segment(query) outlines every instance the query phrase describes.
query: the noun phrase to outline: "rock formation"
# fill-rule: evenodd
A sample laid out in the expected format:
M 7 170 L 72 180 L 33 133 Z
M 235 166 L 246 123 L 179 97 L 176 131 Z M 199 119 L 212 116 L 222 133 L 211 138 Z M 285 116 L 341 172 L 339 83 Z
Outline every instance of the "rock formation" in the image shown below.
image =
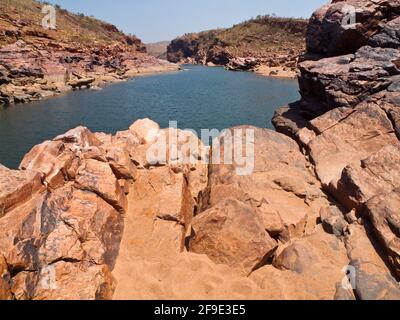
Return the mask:
M 390 294 L 393 281 L 386 281 L 388 273 L 399 278 L 399 218 L 398 209 L 399 139 L 398 117 L 400 102 L 399 84 L 400 80 L 400 54 L 398 41 L 400 6 L 400 1 L 349 1 L 336 1 L 317 10 L 311 19 L 307 36 L 307 54 L 299 66 L 301 74 L 299 80 L 302 97 L 301 101 L 278 110 L 273 121 L 278 131 L 286 134 L 295 139 L 312 164 L 325 192 L 341 204 L 349 212 L 354 210 L 355 216 L 346 236 L 347 245 L 352 263 L 363 277 L 359 297 L 368 299 L 395 297 Z M 343 23 L 349 13 L 347 8 L 354 8 L 356 24 L 349 26 Z M 380 261 L 380 271 L 362 266 L 369 261 Z M 353 253 L 359 242 L 360 246 L 370 246 L 369 253 Z M 379 288 L 373 289 L 368 279 L 379 281 Z
M 142 73 L 177 70 L 178 66 L 155 58 L 147 54 L 144 45 L 137 37 L 125 35 L 114 26 L 93 18 L 72 14 L 60 8 L 56 9 L 57 19 L 57 25 L 55 29 L 46 29 L 39 25 L 44 17 L 41 11 L 43 4 L 32 0 L 20 1 L 3 0 L 0 16 L 0 105 L 37 100 L 58 94 L 61 92 L 83 87 L 91 87 L 96 88 L 106 83 L 120 81 Z
M 21 162 L 19 170 L 0 169 L 0 299 L 337 299 L 341 300 L 370 299 L 400 299 L 399 207 L 400 203 L 399 85 L 400 65 L 396 41 L 400 2 L 381 0 L 335 1 L 317 11 L 311 19 L 307 37 L 308 51 L 300 65 L 301 74 L 299 78 L 302 100 L 277 110 L 274 121 L 278 132 L 249 126 L 231 128 L 216 138 L 211 147 L 205 146 L 192 132 L 172 128 L 164 129 L 149 119 L 138 120 L 127 130 L 115 134 L 93 133 L 84 127 L 79 127 L 34 147 Z M 354 6 L 360 22 L 353 29 L 341 28 L 346 5 Z M 240 158 L 231 159 L 229 155 L 242 155 L 248 145 L 254 148 L 254 153 L 247 154 L 251 167 Z M 352 41 L 354 33 L 361 37 L 359 43 Z M 233 147 L 225 142 L 234 137 Z M 252 132 L 252 140 L 248 141 L 248 132 Z M 374 21 L 379 12 L 380 23 Z
M 298 57 L 305 50 L 305 36 L 307 21 L 299 19 L 287 19 L 268 16 L 261 16 L 226 29 L 222 29 L 207 31 L 195 34 L 187 34 L 172 41 L 168 47 L 167 52 L 168 61 L 176 63 L 192 63 L 208 65 L 219 65 L 226 66 L 228 70 L 252 70 L 268 75 L 277 75 L 288 74 L 294 77 L 296 70 Z

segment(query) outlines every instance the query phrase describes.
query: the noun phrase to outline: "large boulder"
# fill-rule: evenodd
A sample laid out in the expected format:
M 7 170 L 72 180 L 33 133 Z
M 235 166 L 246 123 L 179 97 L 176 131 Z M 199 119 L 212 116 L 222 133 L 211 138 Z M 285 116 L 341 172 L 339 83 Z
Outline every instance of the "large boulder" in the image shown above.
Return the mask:
M 138 120 L 130 126 L 129 130 L 136 134 L 140 140 L 142 144 L 146 144 L 155 142 L 159 131 L 160 129 L 159 125 L 153 121 L 149 119 L 141 119 L 143 120 Z
M 123 230 L 123 218 L 122 214 L 126 212 L 127 204 L 126 194 L 129 183 L 134 177 L 136 169 L 131 161 L 126 141 L 120 141 L 124 148 L 116 150 L 109 146 L 112 140 L 103 135 L 95 135 L 86 128 L 79 127 L 35 147 L 26 155 L 21 163 L 19 171 L 14 171 L 1 167 L 4 186 L 1 201 L 0 229 L 7 231 L 0 236 L 0 255 L 4 256 L 10 276 L 6 283 L 2 283 L 2 289 L 8 282 L 13 298 L 21 299 L 111 299 L 115 288 L 115 282 L 111 273 L 116 263 Z
M 283 241 L 287 241 L 294 237 L 302 237 L 306 231 L 306 225 L 311 231 L 319 216 L 320 207 L 327 202 L 318 182 L 295 141 L 281 134 L 269 130 L 252 127 L 235 127 L 228 132 L 237 133 L 236 148 L 248 146 L 246 158 L 227 162 L 225 156 L 233 152 L 228 145 L 225 145 L 223 134 L 219 139 L 219 143 L 214 143 L 213 154 L 220 153 L 220 159 L 213 159 L 214 163 L 210 167 L 210 181 L 208 191 L 203 204 L 203 208 L 209 208 L 230 197 L 237 199 L 253 207 L 261 216 L 265 228 L 270 235 Z M 250 140 L 250 135 L 246 138 L 248 132 L 254 134 L 254 141 Z M 248 167 L 243 175 L 239 174 L 245 169 L 245 163 Z M 214 161 L 221 160 L 220 164 Z
M 83 161 L 82 165 L 79 167 L 75 181 L 77 188 L 90 191 L 100 196 L 105 201 L 122 213 L 126 212 L 127 201 L 126 197 L 119 184 L 109 164 L 92 159 L 88 159 Z
M 373 197 L 379 195 L 384 195 L 389 193 L 395 188 L 400 187 L 400 143 L 398 142 L 392 145 L 389 144 L 367 158 L 362 160 L 357 164 L 347 166 L 343 171 L 340 179 L 338 182 L 338 190 L 337 195 L 349 209 L 356 208 L 362 211 L 362 206 Z
M 13 271 L 13 276 L 11 280 L 11 289 L 17 299 L 60 299 L 64 297 L 72 299 L 84 299 L 111 298 L 113 283 L 110 272 L 114 267 L 119 248 L 123 227 L 122 215 L 95 194 L 90 192 L 75 189 L 71 183 L 49 194 L 38 196 L 24 205 L 19 207 L 0 220 L 0 227 L 8 231 L 0 240 L 0 253 L 5 256 L 9 269 Z M 76 291 L 71 289 L 72 284 L 77 287 Z
M 265 230 L 261 216 L 251 207 L 233 198 L 228 198 L 212 208 L 200 214 L 193 219 L 193 236 L 190 240 L 189 251 L 201 254 L 205 254 L 211 258 L 214 262 L 228 265 L 237 269 L 245 275 L 249 274 L 255 269 L 262 266 L 271 256 L 276 248 L 277 244 L 268 234 Z

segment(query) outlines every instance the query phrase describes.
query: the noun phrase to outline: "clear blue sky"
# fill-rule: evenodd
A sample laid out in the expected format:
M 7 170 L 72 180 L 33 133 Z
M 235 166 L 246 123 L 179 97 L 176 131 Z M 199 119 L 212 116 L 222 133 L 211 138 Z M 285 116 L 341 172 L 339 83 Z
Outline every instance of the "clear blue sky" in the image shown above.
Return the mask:
M 258 15 L 274 13 L 279 16 L 309 18 L 315 9 L 328 2 L 327 0 L 200 0 L 82 0 L 51 0 L 50 2 L 59 4 L 60 6 L 73 12 L 79 12 L 96 17 L 114 24 L 120 29 L 127 33 L 135 34 L 145 42 L 153 42 L 172 39 L 187 32 L 196 32 L 221 27 L 227 27 Z

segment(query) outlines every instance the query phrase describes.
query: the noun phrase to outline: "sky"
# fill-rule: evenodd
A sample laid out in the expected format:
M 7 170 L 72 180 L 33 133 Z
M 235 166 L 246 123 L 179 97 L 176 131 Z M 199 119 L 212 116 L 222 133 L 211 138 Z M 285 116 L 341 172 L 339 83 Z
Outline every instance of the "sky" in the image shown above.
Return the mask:
M 200 0 L 81 0 L 50 0 L 51 3 L 58 4 L 63 8 L 76 13 L 83 13 L 114 24 L 122 31 L 136 35 L 146 43 L 171 40 L 176 37 L 191 32 L 197 32 L 217 28 L 229 27 L 235 24 L 259 15 L 270 14 L 286 17 L 298 17 L 309 18 L 313 11 L 328 1 L 324 0 Z

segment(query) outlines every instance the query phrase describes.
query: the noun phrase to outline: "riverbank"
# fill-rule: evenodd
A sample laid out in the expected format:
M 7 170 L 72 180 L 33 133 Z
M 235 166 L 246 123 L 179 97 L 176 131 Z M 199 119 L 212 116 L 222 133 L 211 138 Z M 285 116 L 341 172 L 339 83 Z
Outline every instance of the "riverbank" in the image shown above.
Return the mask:
M 265 65 L 261 65 L 256 69 L 255 70 L 256 73 L 263 76 L 270 77 L 281 78 L 292 79 L 296 79 L 297 75 L 297 72 L 292 69 L 288 69 L 284 67 L 270 67 Z
M 95 18 L 71 13 L 58 6 L 54 8 L 57 19 L 56 26 L 49 28 L 41 25 L 43 3 L 31 0 L 3 0 L 0 18 L 0 106 L 35 101 L 58 95 L 78 88 L 90 88 L 97 89 L 107 83 L 119 82 L 135 76 L 157 72 L 174 71 L 180 69 L 177 65 L 161 60 L 147 54 L 145 45 L 136 36 L 125 34 L 113 25 Z
M 27 103 L 57 96 L 78 89 L 84 88 L 99 90 L 107 84 L 122 82 L 135 77 L 157 73 L 172 72 L 180 70 L 178 65 L 154 58 L 144 53 L 128 51 L 114 54 L 110 56 L 105 53 L 103 57 L 96 56 L 96 62 L 93 66 L 94 57 L 91 52 L 83 51 L 72 56 L 66 51 L 56 51 L 38 52 L 38 48 L 19 40 L 18 42 L 0 49 L 0 106 L 6 106 L 18 103 Z M 110 66 L 110 58 L 114 64 Z

